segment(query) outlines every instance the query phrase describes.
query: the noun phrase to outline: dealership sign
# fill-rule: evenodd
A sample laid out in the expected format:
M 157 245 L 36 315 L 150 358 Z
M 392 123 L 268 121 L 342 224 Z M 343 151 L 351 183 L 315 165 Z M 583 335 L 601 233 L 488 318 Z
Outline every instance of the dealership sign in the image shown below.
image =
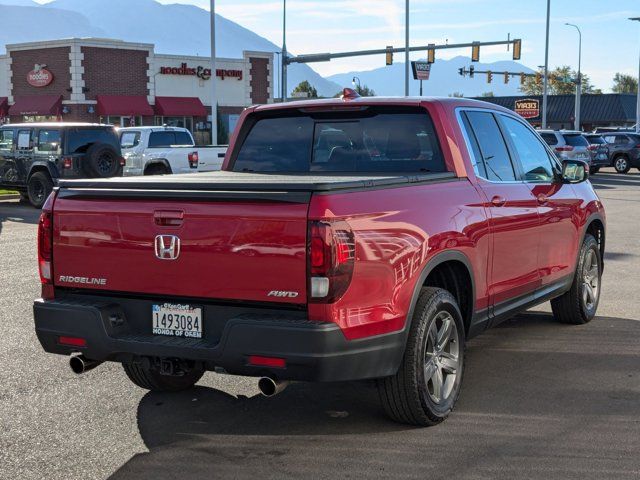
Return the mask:
M 53 74 L 45 68 L 43 68 L 47 65 L 41 65 L 35 64 L 34 69 L 27 73 L 27 81 L 31 86 L 36 87 L 44 87 L 50 84 L 53 80 Z
M 429 80 L 431 64 L 427 62 L 421 61 L 412 61 L 411 63 L 413 72 L 413 76 L 415 80 Z
M 524 99 L 520 100 L 515 100 L 515 112 L 525 119 L 537 118 L 540 115 L 539 100 L 535 99 Z
M 189 67 L 186 63 L 182 63 L 179 67 L 162 66 L 159 73 L 165 75 L 175 75 L 196 76 L 203 80 L 207 80 L 211 78 L 211 69 L 201 66 L 193 67 Z M 224 80 L 225 77 L 236 78 L 242 81 L 243 74 L 242 70 L 238 70 L 216 69 L 216 76 Z

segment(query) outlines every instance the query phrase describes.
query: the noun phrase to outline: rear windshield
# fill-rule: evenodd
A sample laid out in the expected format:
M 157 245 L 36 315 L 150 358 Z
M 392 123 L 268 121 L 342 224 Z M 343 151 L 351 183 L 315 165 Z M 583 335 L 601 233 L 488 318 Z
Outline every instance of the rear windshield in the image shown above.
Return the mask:
M 564 138 L 567 145 L 574 146 L 582 146 L 587 147 L 589 144 L 585 138 L 580 134 L 563 134 L 563 138 Z
M 72 154 L 75 153 L 85 153 L 91 145 L 98 142 L 107 144 L 112 146 L 118 151 L 120 151 L 120 143 L 115 128 L 110 127 L 106 128 L 70 128 L 65 131 L 66 143 L 66 153 Z
M 251 126 L 236 156 L 233 171 L 265 172 L 442 172 L 446 170 L 442 154 L 431 119 L 425 110 L 417 108 L 369 108 L 348 112 L 308 114 L 292 112 L 287 116 L 260 118 Z
M 587 137 L 587 139 L 590 144 L 606 144 L 606 143 L 603 137 L 599 136 L 591 136 Z

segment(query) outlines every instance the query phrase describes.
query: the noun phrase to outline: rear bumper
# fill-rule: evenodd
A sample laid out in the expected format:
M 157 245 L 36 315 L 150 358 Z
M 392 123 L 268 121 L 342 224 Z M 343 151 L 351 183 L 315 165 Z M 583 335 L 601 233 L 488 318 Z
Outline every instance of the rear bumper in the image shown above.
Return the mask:
M 240 313 L 225 319 L 222 328 L 207 337 L 208 317 L 204 315 L 205 339 L 193 339 L 150 335 L 151 318 L 133 318 L 142 310 L 147 311 L 147 300 L 126 300 L 122 303 L 88 298 L 87 300 L 62 300 L 48 301 L 38 300 L 34 303 L 35 333 L 46 352 L 67 355 L 80 351 L 88 358 L 101 361 L 131 362 L 146 358 L 176 358 L 201 362 L 208 371 L 222 367 L 227 373 L 250 376 L 270 376 L 284 380 L 321 381 L 337 381 L 375 378 L 393 375 L 398 369 L 404 352 L 405 334 L 401 332 L 352 341 L 346 340 L 339 327 L 332 323 L 312 322 L 296 314 L 269 311 Z M 247 364 L 249 355 L 285 358 L 286 368 L 259 367 Z M 73 347 L 61 345 L 58 340 L 60 336 L 80 337 L 86 339 L 86 347 Z M 140 329 L 141 324 L 148 325 L 148 329 Z

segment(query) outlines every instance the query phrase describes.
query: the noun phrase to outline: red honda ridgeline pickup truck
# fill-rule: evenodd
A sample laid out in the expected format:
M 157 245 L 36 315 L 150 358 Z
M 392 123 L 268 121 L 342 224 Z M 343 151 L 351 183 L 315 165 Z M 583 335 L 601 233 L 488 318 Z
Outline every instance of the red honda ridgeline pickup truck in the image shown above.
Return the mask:
M 432 425 L 449 416 L 458 396 L 465 366 L 465 341 L 528 307 L 550 300 L 558 321 L 581 325 L 593 319 L 598 305 L 605 239 L 605 211 L 589 181 L 587 165 L 577 160 L 560 162 L 530 126 L 513 112 L 485 103 L 463 99 L 361 98 L 347 90 L 343 98 L 250 107 L 243 113 L 221 172 L 125 179 L 63 181 L 46 202 L 39 225 L 39 265 L 43 296 L 34 303 L 36 333 L 45 351 L 70 356 L 73 370 L 80 373 L 105 361 L 121 362 L 131 381 L 149 390 L 174 391 L 192 387 L 207 370 L 260 377 L 259 387 L 266 396 L 277 393 L 290 381 L 340 381 L 376 378 L 382 405 L 391 418 L 409 424 Z

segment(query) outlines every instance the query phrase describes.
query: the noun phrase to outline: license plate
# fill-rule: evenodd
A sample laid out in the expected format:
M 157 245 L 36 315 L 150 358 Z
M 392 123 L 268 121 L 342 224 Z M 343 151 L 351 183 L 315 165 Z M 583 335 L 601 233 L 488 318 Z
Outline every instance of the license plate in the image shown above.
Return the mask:
M 202 308 L 184 304 L 175 304 L 166 303 L 162 304 L 152 304 L 152 333 L 156 335 L 195 338 L 202 338 Z

